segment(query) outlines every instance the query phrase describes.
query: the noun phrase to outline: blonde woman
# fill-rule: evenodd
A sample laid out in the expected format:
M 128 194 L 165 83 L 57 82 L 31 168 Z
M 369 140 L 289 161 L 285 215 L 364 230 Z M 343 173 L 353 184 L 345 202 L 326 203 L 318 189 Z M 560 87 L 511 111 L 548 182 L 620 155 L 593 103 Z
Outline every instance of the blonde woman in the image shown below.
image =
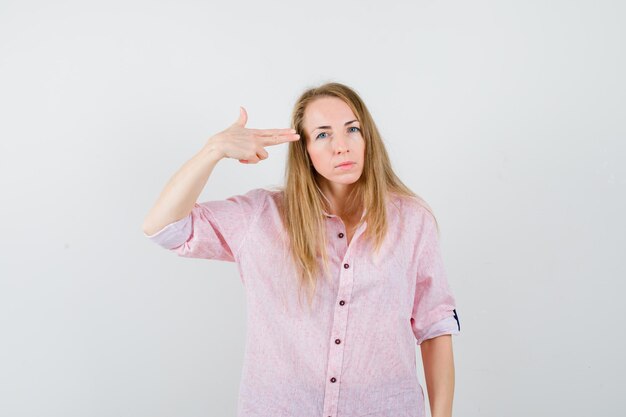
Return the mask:
M 460 328 L 454 295 L 449 287 L 440 249 L 437 222 L 426 202 L 407 188 L 395 174 L 379 132 L 365 104 L 354 90 L 340 83 L 329 83 L 304 91 L 293 108 L 290 129 L 247 129 L 247 113 L 242 107 L 237 122 L 211 137 L 203 148 L 172 177 L 144 221 L 144 236 L 180 256 L 237 262 L 246 294 L 247 329 L 244 363 L 238 402 L 238 417 L 284 416 L 315 417 L 367 416 L 420 417 L 425 415 L 424 393 L 417 377 L 415 346 L 420 345 L 432 417 L 451 417 L 454 387 L 454 367 L 451 335 L 459 334 Z M 257 164 L 269 158 L 265 147 L 289 143 L 284 186 L 273 189 L 259 188 L 221 200 L 195 202 L 216 164 L 225 157 L 245 163 Z M 303 287 L 307 295 L 305 304 L 301 297 Z

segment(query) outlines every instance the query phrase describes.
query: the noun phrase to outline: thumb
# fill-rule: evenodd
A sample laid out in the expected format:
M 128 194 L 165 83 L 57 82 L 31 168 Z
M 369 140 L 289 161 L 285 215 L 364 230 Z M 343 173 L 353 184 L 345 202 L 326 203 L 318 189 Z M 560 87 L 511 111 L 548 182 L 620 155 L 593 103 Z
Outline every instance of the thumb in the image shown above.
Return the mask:
M 246 110 L 241 106 L 240 107 L 240 113 L 239 117 L 235 123 L 233 124 L 240 126 L 244 128 L 248 118 Z

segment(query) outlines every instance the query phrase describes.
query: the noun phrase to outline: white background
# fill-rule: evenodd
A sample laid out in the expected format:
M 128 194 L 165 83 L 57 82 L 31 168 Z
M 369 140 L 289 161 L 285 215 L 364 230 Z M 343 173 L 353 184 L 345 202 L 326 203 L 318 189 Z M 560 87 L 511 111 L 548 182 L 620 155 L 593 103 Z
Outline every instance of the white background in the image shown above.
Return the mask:
M 456 373 L 454 416 L 623 416 L 623 393 L 626 381 L 624 321 L 626 176 L 626 82 L 626 6 L 621 1 L 261 1 L 0 1 L 0 23 L 0 415 L 77 417 L 234 416 L 246 333 L 244 293 L 235 264 L 177 257 L 144 238 L 142 221 L 169 178 L 215 134 L 237 120 L 239 104 L 248 109 L 250 128 L 288 128 L 291 107 L 303 89 L 328 81 L 344 82 L 360 93 L 380 129 L 398 176 L 433 207 L 441 228 L 442 249 L 461 324 L 461 335 L 453 337 Z M 270 158 L 254 166 L 223 159 L 214 171 L 200 199 L 218 199 L 283 182 L 286 145 L 267 148 Z M 420 353 L 416 346 L 420 381 L 425 389 Z

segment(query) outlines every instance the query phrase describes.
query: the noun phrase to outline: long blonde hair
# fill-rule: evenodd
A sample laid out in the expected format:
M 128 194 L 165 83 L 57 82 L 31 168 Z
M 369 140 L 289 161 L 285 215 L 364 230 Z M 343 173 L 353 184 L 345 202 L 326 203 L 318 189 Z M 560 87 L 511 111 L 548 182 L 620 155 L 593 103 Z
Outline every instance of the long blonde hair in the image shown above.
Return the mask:
M 306 147 L 308 137 L 303 125 L 305 109 L 314 100 L 321 97 L 336 97 L 345 102 L 352 110 L 361 126 L 361 133 L 365 141 L 365 154 L 362 174 L 355 184 L 346 201 L 347 212 L 353 212 L 361 208 L 366 208 L 366 213 L 355 227 L 355 231 L 364 221 L 368 223 L 362 238 L 373 240 L 375 253 L 379 251 L 387 231 L 386 202 L 390 194 L 415 198 L 433 214 L 430 208 L 423 199 L 409 189 L 394 173 L 385 147 L 377 127 L 366 106 L 356 91 L 341 83 L 331 82 L 305 90 L 295 103 L 291 117 L 291 125 L 300 135 L 301 140 L 289 142 L 285 176 L 284 196 L 281 212 L 282 220 L 291 244 L 291 255 L 299 275 L 300 289 L 305 282 L 308 288 L 308 301 L 310 307 L 317 283 L 317 277 L 320 270 L 316 257 L 321 256 L 324 268 L 324 276 L 329 277 L 328 260 L 326 249 L 326 227 L 323 210 L 329 212 L 330 208 L 317 182 L 315 169 L 309 157 Z

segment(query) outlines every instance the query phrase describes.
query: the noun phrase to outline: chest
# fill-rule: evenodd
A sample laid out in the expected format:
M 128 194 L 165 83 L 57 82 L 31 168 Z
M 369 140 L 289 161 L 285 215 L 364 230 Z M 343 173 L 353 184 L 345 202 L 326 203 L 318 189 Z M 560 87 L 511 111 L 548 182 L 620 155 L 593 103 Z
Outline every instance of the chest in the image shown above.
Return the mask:
M 353 224 L 346 224 L 346 232 L 347 244 L 349 245 L 355 232 L 355 225 Z

